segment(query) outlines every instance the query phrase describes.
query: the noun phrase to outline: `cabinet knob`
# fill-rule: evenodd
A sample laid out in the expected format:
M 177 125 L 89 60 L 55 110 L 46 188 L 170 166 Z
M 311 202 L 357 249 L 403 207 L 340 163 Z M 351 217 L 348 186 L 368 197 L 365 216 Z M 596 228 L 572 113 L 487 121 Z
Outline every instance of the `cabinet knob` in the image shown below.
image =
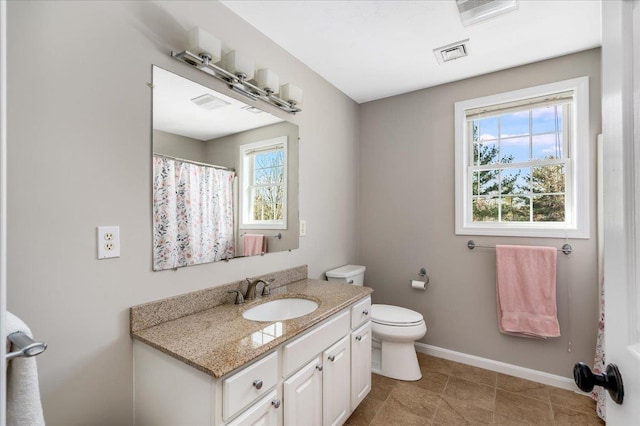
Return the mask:
M 369 314 L 369 311 L 365 309 L 365 310 L 362 311 L 362 314 L 366 316 L 367 315 Z
M 280 407 L 281 403 L 282 402 L 278 399 L 275 399 L 271 401 L 271 403 L 276 409 Z
M 358 341 L 361 341 L 362 340 L 362 336 L 357 336 L 354 338 Z
M 323 370 L 323 366 L 322 364 L 318 364 L 317 366 L 316 364 L 316 368 L 318 371 L 322 371 Z
M 261 389 L 263 385 L 263 381 L 260 379 L 256 379 L 255 381 L 254 379 L 253 385 L 257 390 Z
M 328 360 L 333 361 L 331 362 L 335 361 L 335 355 L 330 355 L 329 357 L 328 355 Z

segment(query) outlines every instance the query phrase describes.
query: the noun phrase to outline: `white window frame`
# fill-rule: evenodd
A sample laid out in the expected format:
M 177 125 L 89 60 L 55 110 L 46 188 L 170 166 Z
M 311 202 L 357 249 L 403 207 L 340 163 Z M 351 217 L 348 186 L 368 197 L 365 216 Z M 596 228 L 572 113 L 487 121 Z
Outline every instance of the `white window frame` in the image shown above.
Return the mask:
M 589 77 L 582 77 L 463 101 L 455 102 L 455 229 L 456 235 L 512 236 L 523 237 L 578 238 L 589 239 L 590 216 L 589 205 L 590 167 L 589 156 L 591 142 L 589 132 Z M 564 223 L 490 222 L 474 222 L 472 214 L 472 175 L 470 167 L 472 144 L 468 130 L 466 112 L 472 109 L 519 101 L 573 90 L 570 139 L 568 143 L 568 159 L 566 171 L 566 196 L 567 212 Z
M 288 136 L 279 137 L 241 145 L 239 146 L 240 154 L 239 169 L 241 194 L 240 195 L 240 227 L 246 229 L 270 229 L 287 230 L 287 218 L 288 206 L 287 193 L 288 171 Z M 248 171 L 252 169 L 248 162 L 250 159 L 246 155 L 247 152 L 277 145 L 282 145 L 284 154 L 283 167 L 284 165 L 283 188 L 283 219 L 278 221 L 255 221 L 250 219 L 251 215 L 250 209 L 251 203 L 248 191 L 251 181 Z

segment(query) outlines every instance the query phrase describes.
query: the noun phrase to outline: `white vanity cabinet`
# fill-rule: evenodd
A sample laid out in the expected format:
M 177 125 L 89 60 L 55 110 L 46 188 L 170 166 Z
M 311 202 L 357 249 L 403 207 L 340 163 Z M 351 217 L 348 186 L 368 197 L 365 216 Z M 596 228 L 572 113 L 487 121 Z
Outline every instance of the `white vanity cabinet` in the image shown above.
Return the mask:
M 256 360 L 218 379 L 211 376 L 139 341 L 134 339 L 135 425 L 160 425 L 190 424 L 218 426 L 227 425 L 283 425 L 288 426 L 311 425 L 342 425 L 371 389 L 371 328 L 368 314 L 361 313 L 370 308 L 370 297 L 366 297 L 332 316 L 293 339 L 278 346 Z
M 299 425 L 318 426 L 322 425 L 323 373 L 322 359 L 319 355 L 306 365 L 291 377 L 284 381 L 283 387 L 284 411 L 284 424 L 291 425 Z
M 340 426 L 346 421 L 351 413 L 350 388 L 350 376 L 351 364 L 350 337 L 347 335 L 331 347 L 323 352 L 323 397 L 322 401 L 323 407 L 323 426 Z
M 368 394 L 371 389 L 371 357 L 372 335 L 371 322 L 369 321 L 351 333 L 351 407 L 357 407 Z
M 281 403 L 277 396 L 276 390 L 274 390 L 262 400 L 252 406 L 236 419 L 228 424 L 228 426 L 275 426 L 279 425 L 278 409 L 280 408 Z

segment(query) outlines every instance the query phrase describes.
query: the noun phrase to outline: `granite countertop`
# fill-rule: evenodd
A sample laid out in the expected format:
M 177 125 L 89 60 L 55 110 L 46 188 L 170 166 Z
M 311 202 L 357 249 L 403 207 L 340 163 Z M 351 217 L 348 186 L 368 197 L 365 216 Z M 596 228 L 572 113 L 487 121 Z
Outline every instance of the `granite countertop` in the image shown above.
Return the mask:
M 371 293 L 373 289 L 340 283 L 309 279 L 303 279 L 272 290 L 271 295 L 239 305 L 228 303 L 139 330 L 131 331 L 131 336 L 185 363 L 214 377 L 219 378 L 266 353 L 282 343 L 298 335 Z M 315 301 L 319 306 L 314 312 L 297 318 L 276 322 L 258 322 L 244 319 L 241 313 L 259 304 L 269 301 L 288 297 L 301 297 Z

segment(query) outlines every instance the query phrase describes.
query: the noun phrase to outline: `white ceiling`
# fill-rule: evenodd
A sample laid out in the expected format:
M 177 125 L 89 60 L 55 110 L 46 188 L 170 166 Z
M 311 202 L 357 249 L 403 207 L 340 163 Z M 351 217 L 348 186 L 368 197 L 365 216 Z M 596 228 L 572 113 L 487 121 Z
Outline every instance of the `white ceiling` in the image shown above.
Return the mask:
M 153 67 L 153 129 L 180 135 L 203 141 L 209 140 L 284 121 L 279 118 L 263 111 L 257 114 L 243 109 L 247 104 L 220 93 L 158 67 Z M 203 109 L 192 102 L 193 98 L 209 94 L 229 104 L 220 108 L 212 110 Z
M 601 46 L 601 0 L 520 0 L 518 10 L 465 28 L 460 21 L 455 0 L 417 1 L 321 1 L 221 1 L 230 9 L 293 55 L 358 103 L 374 100 L 596 47 Z M 470 56 L 440 65 L 433 54 L 433 49 L 469 38 Z

